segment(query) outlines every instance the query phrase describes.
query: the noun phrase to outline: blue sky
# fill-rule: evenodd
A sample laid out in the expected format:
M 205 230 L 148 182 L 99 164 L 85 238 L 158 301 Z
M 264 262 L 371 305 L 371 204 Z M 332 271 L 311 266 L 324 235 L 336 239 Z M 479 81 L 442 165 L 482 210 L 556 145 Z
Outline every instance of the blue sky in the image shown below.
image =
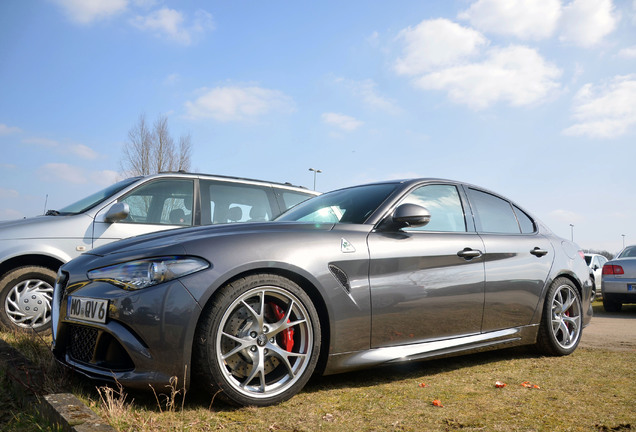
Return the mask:
M 313 186 L 312 167 L 323 171 L 317 175 L 317 189 L 323 191 L 376 180 L 412 177 L 442 177 L 474 183 L 507 196 L 542 220 L 559 235 L 573 239 L 583 247 L 617 252 L 623 243 L 636 243 L 636 95 L 636 0 L 498 0 L 262 2 L 127 0 L 12 0 L 0 2 L 0 221 L 42 214 L 48 196 L 47 208 L 60 208 L 110 184 L 118 178 L 123 145 L 141 113 L 151 122 L 165 114 L 173 137 L 192 135 L 192 170 Z

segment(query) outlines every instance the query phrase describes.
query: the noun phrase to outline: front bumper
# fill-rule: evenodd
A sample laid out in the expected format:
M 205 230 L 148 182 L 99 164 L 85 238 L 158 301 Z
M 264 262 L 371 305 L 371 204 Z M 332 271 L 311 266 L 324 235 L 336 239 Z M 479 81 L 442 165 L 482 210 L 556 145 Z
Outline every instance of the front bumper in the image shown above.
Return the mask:
M 69 287 L 57 285 L 55 291 L 53 318 L 54 331 L 53 352 L 59 362 L 91 378 L 109 381 L 117 381 L 129 387 L 147 389 L 149 384 L 154 387 L 163 388 L 173 376 L 189 382 L 190 362 L 194 329 L 201 310 L 198 304 L 178 279 L 167 283 L 136 291 L 125 291 L 106 282 L 96 281 Z M 108 311 L 105 324 L 75 319 L 69 316 L 68 300 L 69 295 L 108 301 Z

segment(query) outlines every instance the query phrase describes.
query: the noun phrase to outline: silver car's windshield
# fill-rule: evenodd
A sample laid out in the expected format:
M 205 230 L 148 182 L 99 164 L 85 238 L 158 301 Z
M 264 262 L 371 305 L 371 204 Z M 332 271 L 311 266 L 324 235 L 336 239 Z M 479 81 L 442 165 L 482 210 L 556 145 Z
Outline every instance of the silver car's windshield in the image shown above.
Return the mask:
M 137 181 L 141 178 L 139 177 L 135 177 L 126 179 L 114 184 L 79 201 L 65 207 L 55 212 L 51 212 L 54 214 L 65 215 L 69 215 L 81 213 L 91 208 Z
M 278 221 L 293 221 L 317 223 L 338 223 L 363 224 L 369 217 L 389 196 L 396 188 L 397 184 L 383 183 L 356 187 L 330 192 L 306 201 L 294 207 L 276 219 Z

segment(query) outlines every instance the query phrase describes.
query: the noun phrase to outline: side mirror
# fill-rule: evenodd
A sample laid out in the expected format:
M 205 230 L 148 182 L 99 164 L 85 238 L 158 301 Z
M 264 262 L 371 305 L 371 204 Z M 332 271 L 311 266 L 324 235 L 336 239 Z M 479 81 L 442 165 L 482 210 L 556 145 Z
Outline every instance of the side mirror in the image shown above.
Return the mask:
M 125 203 L 118 202 L 118 203 L 113 204 L 107 212 L 104 217 L 105 222 L 114 223 L 122 220 L 126 218 L 130 213 L 129 204 Z
M 424 207 L 414 204 L 403 204 L 397 207 L 393 213 L 383 224 L 384 227 L 395 229 L 399 229 L 409 227 L 419 227 L 427 225 L 430 222 L 431 216 L 430 212 Z

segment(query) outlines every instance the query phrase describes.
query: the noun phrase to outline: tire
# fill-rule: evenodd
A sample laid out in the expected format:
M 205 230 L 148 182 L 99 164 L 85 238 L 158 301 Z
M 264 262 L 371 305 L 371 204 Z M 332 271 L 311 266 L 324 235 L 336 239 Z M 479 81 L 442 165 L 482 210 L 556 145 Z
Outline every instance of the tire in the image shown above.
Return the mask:
M 547 292 L 536 345 L 540 352 L 547 355 L 560 356 L 567 355 L 573 352 L 579 344 L 582 332 L 583 316 L 580 294 L 577 289 L 569 279 L 560 277 L 554 280 Z
M 265 406 L 277 404 L 290 398 L 302 389 L 314 371 L 320 352 L 321 332 L 318 314 L 309 296 L 298 285 L 287 279 L 276 275 L 260 274 L 240 279 L 222 288 L 204 311 L 196 331 L 193 352 L 193 364 L 195 375 L 200 377 L 204 385 L 215 393 L 220 390 L 223 397 L 232 403 L 244 406 Z
M 619 301 L 617 301 L 607 294 L 603 294 L 603 306 L 605 311 L 610 313 L 619 312 L 622 310 L 622 303 Z
M 51 325 L 51 303 L 56 277 L 56 272 L 48 268 L 36 266 L 26 266 L 8 272 L 0 281 L 0 324 L 7 329 L 25 330 L 30 329 L 40 332 L 50 331 Z

